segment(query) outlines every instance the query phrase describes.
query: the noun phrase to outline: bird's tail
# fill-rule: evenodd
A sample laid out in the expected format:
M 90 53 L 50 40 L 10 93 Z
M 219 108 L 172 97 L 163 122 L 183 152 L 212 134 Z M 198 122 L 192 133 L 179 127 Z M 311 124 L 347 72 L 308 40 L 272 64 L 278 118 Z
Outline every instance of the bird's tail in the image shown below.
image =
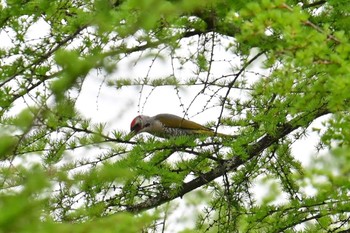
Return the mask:
M 237 135 L 232 135 L 220 133 L 216 132 L 217 133 L 213 132 L 213 136 L 216 136 L 221 137 L 227 139 L 233 139 L 237 138 Z

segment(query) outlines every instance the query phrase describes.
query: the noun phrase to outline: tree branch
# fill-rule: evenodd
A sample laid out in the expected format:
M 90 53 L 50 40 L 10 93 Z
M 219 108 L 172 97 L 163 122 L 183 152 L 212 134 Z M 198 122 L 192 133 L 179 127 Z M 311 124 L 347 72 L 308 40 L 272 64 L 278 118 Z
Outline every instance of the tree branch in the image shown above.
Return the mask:
M 311 2 L 313 3 L 303 5 L 302 8 L 303 9 L 314 7 L 317 7 L 326 3 L 328 1 L 322 0 L 314 2 Z

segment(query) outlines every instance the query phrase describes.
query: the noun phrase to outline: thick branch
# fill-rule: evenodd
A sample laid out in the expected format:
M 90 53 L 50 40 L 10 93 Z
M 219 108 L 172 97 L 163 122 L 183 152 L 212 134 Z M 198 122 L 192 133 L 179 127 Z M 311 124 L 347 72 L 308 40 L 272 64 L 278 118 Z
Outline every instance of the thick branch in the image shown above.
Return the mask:
M 302 8 L 305 9 L 313 7 L 319 7 L 325 4 L 326 3 L 328 2 L 325 0 L 321 0 L 319 1 L 313 2 L 309 4 L 303 4 Z

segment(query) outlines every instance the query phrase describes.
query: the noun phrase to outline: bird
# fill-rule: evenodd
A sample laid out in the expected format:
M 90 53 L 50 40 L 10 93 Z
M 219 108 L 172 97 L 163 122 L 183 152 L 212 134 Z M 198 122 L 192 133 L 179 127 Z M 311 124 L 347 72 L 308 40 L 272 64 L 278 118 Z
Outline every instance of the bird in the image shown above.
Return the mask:
M 159 114 L 152 117 L 143 115 L 139 115 L 134 118 L 131 123 L 130 128 L 130 134 L 133 136 L 140 133 L 146 132 L 158 137 L 164 138 L 168 138 L 188 135 L 203 136 L 211 136 L 228 137 L 232 136 L 216 132 L 212 129 L 197 123 L 172 114 L 162 113 L 164 114 Z

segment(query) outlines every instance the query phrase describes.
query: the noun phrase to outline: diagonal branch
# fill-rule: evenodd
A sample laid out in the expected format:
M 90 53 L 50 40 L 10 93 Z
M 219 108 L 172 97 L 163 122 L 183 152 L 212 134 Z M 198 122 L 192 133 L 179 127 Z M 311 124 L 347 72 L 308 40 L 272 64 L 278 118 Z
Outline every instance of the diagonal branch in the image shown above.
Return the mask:
M 57 42 L 57 44 L 51 49 L 44 54 L 43 54 L 40 56 L 35 60 L 29 64 L 21 68 L 5 80 L 0 83 L 0 88 L 4 86 L 6 84 L 25 71 L 31 67 L 39 64 L 46 60 L 50 57 L 59 49 L 70 42 L 71 41 L 88 26 L 83 26 L 78 28 L 77 29 L 77 30 L 73 33 L 65 38 L 61 41 Z M 43 81 L 39 82 L 42 83 Z

